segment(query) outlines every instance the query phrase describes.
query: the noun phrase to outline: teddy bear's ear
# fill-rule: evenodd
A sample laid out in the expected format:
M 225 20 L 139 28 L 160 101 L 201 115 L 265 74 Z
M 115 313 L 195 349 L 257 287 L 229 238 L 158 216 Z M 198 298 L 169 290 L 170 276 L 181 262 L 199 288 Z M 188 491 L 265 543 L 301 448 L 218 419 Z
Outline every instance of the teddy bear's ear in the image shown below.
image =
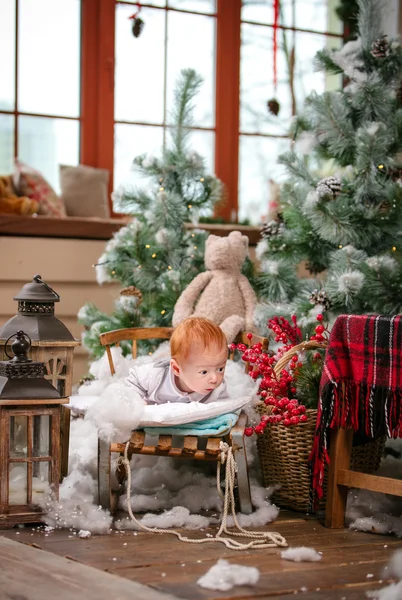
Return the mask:
M 249 242 L 249 241 L 248 237 L 243 235 L 241 232 L 237 231 L 232 231 L 229 235 L 230 240 L 235 242 L 236 244 L 239 243 L 243 244 L 245 248 L 248 248 Z
M 216 242 L 217 240 L 221 239 L 221 236 L 217 236 L 212 234 L 210 234 L 207 239 L 206 241 L 206 245 L 212 244 Z

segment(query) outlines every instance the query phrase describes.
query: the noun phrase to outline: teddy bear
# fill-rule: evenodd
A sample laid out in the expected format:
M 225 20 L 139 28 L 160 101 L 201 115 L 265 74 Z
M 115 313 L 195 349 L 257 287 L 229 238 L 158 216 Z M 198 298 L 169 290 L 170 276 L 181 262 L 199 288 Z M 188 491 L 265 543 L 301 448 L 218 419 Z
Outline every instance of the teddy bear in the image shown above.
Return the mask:
M 12 176 L 0 176 L 0 214 L 6 214 L 31 215 L 37 212 L 39 205 L 37 201 L 24 196 L 20 197 L 15 194 L 12 182 Z
M 172 321 L 174 327 L 186 318 L 193 316 L 201 316 L 210 319 L 221 327 L 229 343 L 233 342 L 237 334 L 241 331 L 254 331 L 253 318 L 257 298 L 248 280 L 241 272 L 241 268 L 248 253 L 248 237 L 243 235 L 238 231 L 233 231 L 226 237 L 211 235 L 207 238 L 204 259 L 206 271 L 197 275 L 182 293 L 176 303 Z

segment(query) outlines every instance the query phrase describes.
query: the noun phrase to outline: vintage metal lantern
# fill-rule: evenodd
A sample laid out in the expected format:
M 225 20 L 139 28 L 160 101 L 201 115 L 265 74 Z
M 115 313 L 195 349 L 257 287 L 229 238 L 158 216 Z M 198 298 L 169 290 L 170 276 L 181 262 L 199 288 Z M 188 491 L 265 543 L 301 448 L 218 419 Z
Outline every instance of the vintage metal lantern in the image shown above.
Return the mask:
M 10 360 L 0 361 L 0 528 L 28 522 L 38 522 L 44 511 L 40 506 L 40 501 L 50 489 L 57 499 L 58 494 L 61 464 L 61 456 L 60 447 L 62 442 L 61 427 L 63 405 L 68 403 L 69 398 L 62 397 L 58 391 L 45 377 L 45 368 L 43 362 L 34 361 L 27 356 L 31 345 L 29 337 L 21 330 L 9 338 L 15 338 L 11 346 L 14 357 L 6 350 L 7 356 Z
M 80 345 L 80 341 L 75 339 L 67 328 L 55 315 L 54 304 L 60 301 L 60 297 L 39 275 L 35 275 L 32 282 L 25 284 L 14 298 L 18 303 L 18 313 L 0 327 L 0 360 L 6 360 L 6 347 L 7 339 L 19 330 L 23 330 L 31 338 L 31 345 L 28 356 L 35 362 L 43 362 L 45 369 L 45 377 L 55 388 L 61 397 L 70 396 L 72 392 L 73 374 L 73 358 L 74 348 Z M 69 410 L 64 409 L 62 420 L 62 430 L 66 443 L 62 443 L 62 451 L 68 447 L 70 416 Z M 68 455 L 62 454 L 61 477 L 67 476 L 68 468 Z
M 32 342 L 30 353 L 32 360 L 45 363 L 45 376 L 59 392 L 61 396 L 70 396 L 72 391 L 73 363 L 73 354 L 75 346 L 80 345 L 80 341 L 76 340 L 64 324 L 54 314 L 54 304 L 60 301 L 60 297 L 47 283 L 43 281 L 40 275 L 35 275 L 32 282 L 24 285 L 20 291 L 14 298 L 18 303 L 18 314 L 5 323 L 0 329 L 0 360 L 6 360 L 5 347 L 5 341 L 17 331 L 22 330 L 29 336 Z

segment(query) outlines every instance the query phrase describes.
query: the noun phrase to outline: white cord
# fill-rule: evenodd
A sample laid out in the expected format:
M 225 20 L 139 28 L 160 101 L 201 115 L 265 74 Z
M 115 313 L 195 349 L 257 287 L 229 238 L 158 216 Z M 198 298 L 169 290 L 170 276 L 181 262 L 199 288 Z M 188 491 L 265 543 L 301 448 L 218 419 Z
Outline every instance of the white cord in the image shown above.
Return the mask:
M 235 477 L 237 466 L 233 453 L 232 447 L 225 442 L 221 442 L 220 446 L 221 454 L 220 459 L 217 464 L 217 489 L 220 496 L 223 500 L 223 509 L 221 525 L 215 537 L 211 537 L 195 539 L 191 539 L 174 530 L 169 529 L 153 528 L 147 527 L 137 520 L 132 511 L 131 504 L 131 473 L 130 462 L 128 458 L 128 453 L 130 442 L 126 443 L 124 455 L 120 460 L 125 466 L 127 477 L 127 507 L 128 513 L 133 522 L 141 529 L 148 532 L 171 534 L 177 536 L 180 541 L 198 544 L 212 542 L 219 542 L 225 544 L 226 547 L 233 550 L 246 550 L 251 548 L 260 549 L 279 546 L 286 547 L 287 543 L 284 537 L 278 533 L 274 532 L 265 532 L 249 531 L 241 527 L 236 517 L 234 493 Z M 220 486 L 220 474 L 221 464 L 226 463 L 225 476 L 225 493 L 223 496 Z M 227 526 L 227 520 L 229 511 L 231 511 L 235 525 L 238 531 L 228 531 Z M 222 534 L 252 539 L 247 543 L 243 543 L 237 540 L 226 537 L 222 537 Z

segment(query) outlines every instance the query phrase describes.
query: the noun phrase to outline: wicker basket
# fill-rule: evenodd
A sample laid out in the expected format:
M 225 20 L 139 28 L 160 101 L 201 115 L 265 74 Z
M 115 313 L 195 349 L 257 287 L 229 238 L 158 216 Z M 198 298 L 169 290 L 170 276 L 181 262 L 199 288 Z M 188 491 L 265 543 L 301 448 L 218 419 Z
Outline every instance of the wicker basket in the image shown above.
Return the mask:
M 264 434 L 257 437 L 257 447 L 265 486 L 280 485 L 273 495 L 273 501 L 278 505 L 298 511 L 307 512 L 309 508 L 310 490 L 310 474 L 308 462 L 312 447 L 317 414 L 317 409 L 307 409 L 308 421 L 292 427 L 286 427 L 281 424 L 267 424 Z M 351 469 L 371 473 L 378 469 L 383 454 L 386 437 L 381 438 L 353 447 L 351 463 Z M 297 353 L 316 348 L 325 348 L 327 343 L 311 340 L 293 347 L 279 360 L 275 367 L 275 373 L 279 374 L 293 356 Z M 257 407 L 259 414 L 267 414 L 272 410 L 262 402 Z M 324 495 L 318 509 L 325 508 L 326 480 L 325 474 L 324 483 Z

